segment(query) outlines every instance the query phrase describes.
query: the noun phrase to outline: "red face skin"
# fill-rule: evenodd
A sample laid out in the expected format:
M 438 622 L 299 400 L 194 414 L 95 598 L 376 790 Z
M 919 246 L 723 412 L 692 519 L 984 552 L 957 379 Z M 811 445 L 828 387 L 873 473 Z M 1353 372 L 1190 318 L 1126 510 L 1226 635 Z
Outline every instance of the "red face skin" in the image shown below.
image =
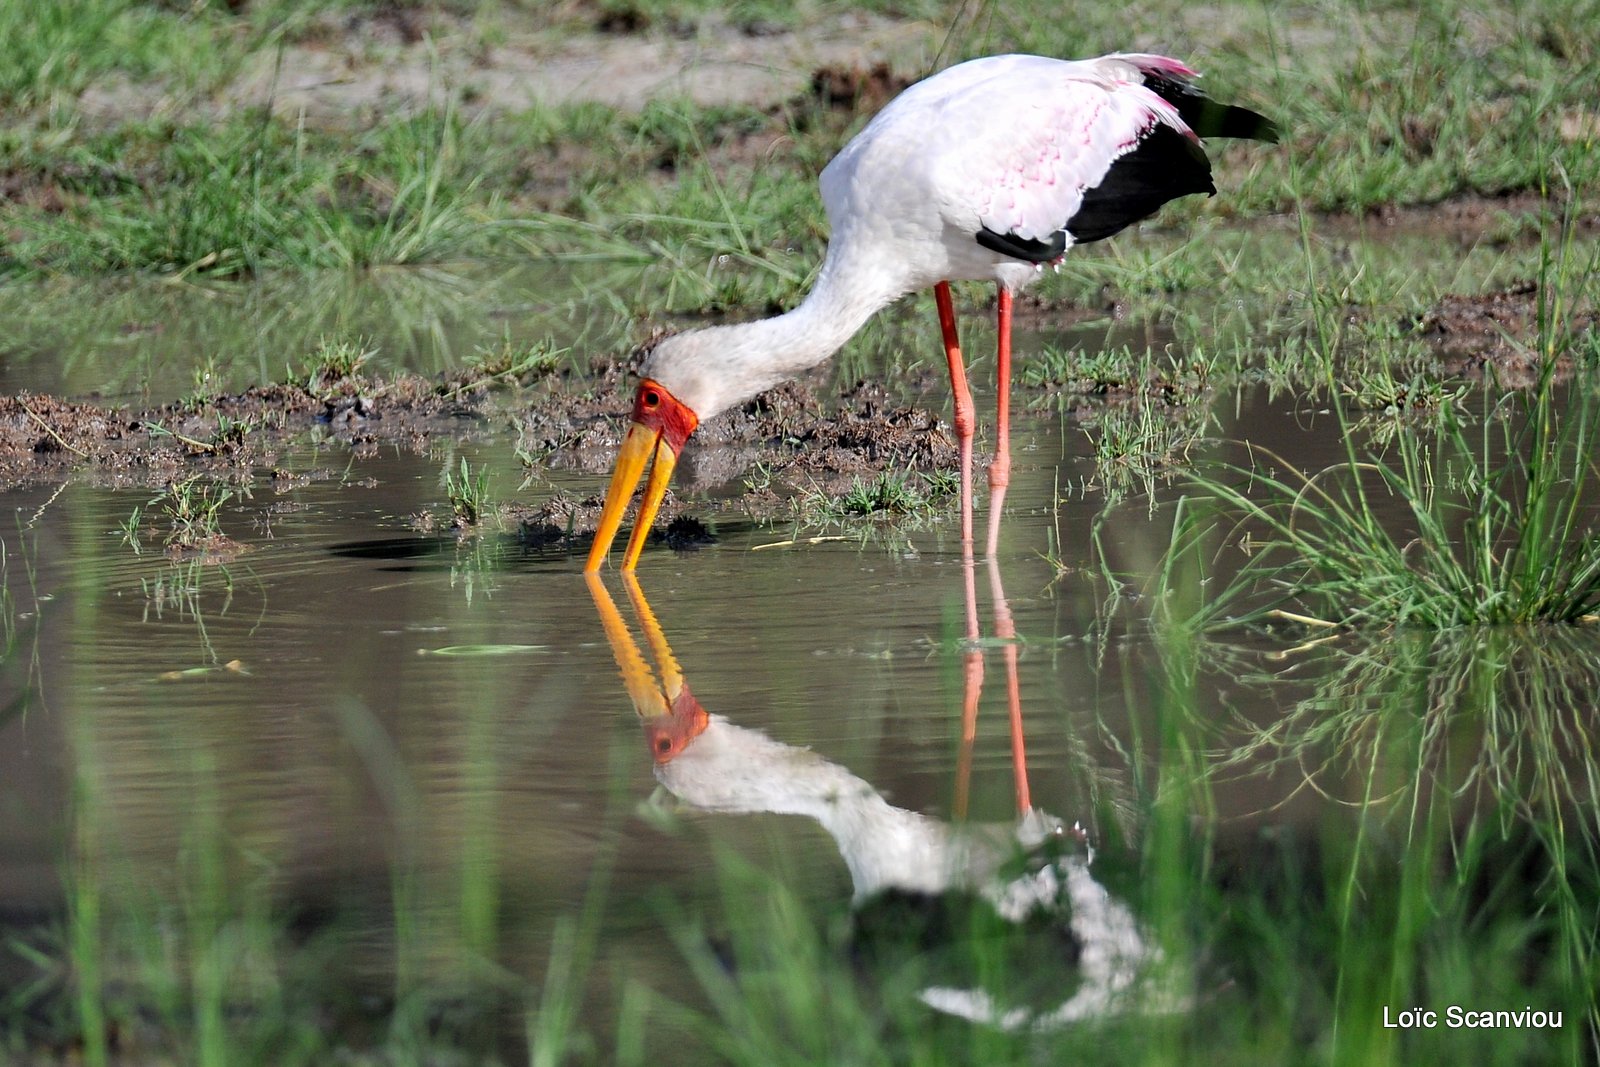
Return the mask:
M 644 379 L 639 386 L 632 415 L 633 421 L 658 432 L 674 454 L 678 453 L 698 425 L 698 416 L 652 379 Z
M 697 737 L 707 728 L 709 715 L 692 695 L 686 683 L 672 704 L 667 715 L 646 720 L 643 725 L 648 745 L 656 764 L 664 764 L 675 758 Z

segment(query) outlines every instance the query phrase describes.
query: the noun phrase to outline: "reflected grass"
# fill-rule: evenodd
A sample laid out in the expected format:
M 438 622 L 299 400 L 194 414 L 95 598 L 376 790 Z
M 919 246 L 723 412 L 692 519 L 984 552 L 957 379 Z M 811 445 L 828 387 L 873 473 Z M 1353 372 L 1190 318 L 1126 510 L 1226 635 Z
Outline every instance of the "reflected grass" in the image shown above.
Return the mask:
M 500 382 L 539 373 L 547 356 L 558 367 L 586 368 L 588 354 L 623 354 L 632 343 L 626 309 L 608 301 L 647 286 L 633 265 L 524 263 L 512 268 L 482 265 L 283 275 L 246 284 L 217 281 L 170 283 L 147 279 L 21 281 L 0 285 L 0 315 L 10 329 L 7 374 L 14 387 L 76 395 L 99 392 L 118 397 L 201 398 L 310 375 L 306 356 L 331 344 L 358 342 L 373 353 L 366 371 L 378 375 L 459 373 L 463 365 L 495 366 Z
M 1249 684 L 1281 689 L 1308 686 L 1281 717 L 1261 724 L 1237 723 L 1233 743 L 1214 752 L 1211 773 L 1217 781 L 1286 778 L 1285 806 L 1301 791 L 1356 812 L 1359 831 L 1329 855 L 1340 875 L 1324 889 L 1342 938 L 1369 942 L 1336 956 L 1335 1009 L 1355 1021 L 1384 1004 L 1566 1009 L 1564 1031 L 1549 1035 L 1550 1061 L 1576 1061 L 1600 1034 L 1600 1005 L 1593 982 L 1600 939 L 1595 917 L 1600 901 L 1600 754 L 1595 745 L 1596 634 L 1560 626 L 1535 629 L 1484 629 L 1408 634 L 1386 642 L 1324 645 L 1284 671 L 1246 676 Z M 1363 1048 L 1374 1039 L 1370 1026 L 1349 1026 L 1343 1036 Z M 1514 1038 L 1498 1050 L 1503 1061 L 1516 1059 Z
M 34 702 L 39 671 L 39 600 L 35 577 L 36 545 L 20 526 L 16 539 L 0 539 L 0 642 L 0 730 L 26 713 Z M 27 587 L 26 595 L 20 592 L 24 581 Z

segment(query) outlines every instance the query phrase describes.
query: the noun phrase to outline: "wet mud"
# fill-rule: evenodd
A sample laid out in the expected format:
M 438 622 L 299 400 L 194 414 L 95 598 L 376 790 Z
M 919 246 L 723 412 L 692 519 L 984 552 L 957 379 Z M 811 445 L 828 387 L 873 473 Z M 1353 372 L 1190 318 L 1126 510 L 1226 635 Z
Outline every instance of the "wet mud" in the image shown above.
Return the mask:
M 358 449 L 382 443 L 409 443 L 420 448 L 439 432 L 459 433 L 479 416 L 473 404 L 450 398 L 434 383 L 418 377 L 404 376 L 391 380 L 350 377 L 313 391 L 299 385 L 271 384 L 237 394 L 181 402 L 143 410 L 25 393 L 0 398 L 0 488 L 83 476 L 99 486 L 157 486 L 194 474 L 245 480 L 258 470 L 273 471 L 280 450 L 303 434 L 314 431 Z
M 958 459 L 953 429 L 937 413 L 898 401 L 890 391 L 874 383 L 857 383 L 841 395 L 824 397 L 807 381 L 782 384 L 702 424 L 686 449 L 659 516 L 666 544 L 687 549 L 710 538 L 701 519 L 731 513 L 757 522 L 790 518 L 796 498 L 810 494 L 837 496 L 858 483 L 886 473 L 916 478 L 953 469 Z M 525 414 L 525 443 L 531 431 L 553 465 L 586 470 L 596 474 L 594 493 L 581 497 L 558 491 L 518 516 L 525 540 L 538 545 L 585 538 L 598 521 L 610 465 L 625 428 L 625 402 L 619 398 L 590 398 L 575 405 L 538 404 Z
M 604 359 L 508 386 L 504 379 L 463 372 L 443 377 L 362 375 L 263 385 L 238 394 L 200 398 L 144 409 L 25 393 L 0 399 L 0 487 L 81 478 L 100 485 L 161 487 L 194 475 L 242 483 L 258 478 L 293 480 L 318 475 L 280 470 L 279 453 L 310 441 L 342 444 L 357 456 L 384 445 L 426 452 L 437 440 L 485 440 L 514 427 L 535 487 L 541 470 L 577 470 L 594 475 L 594 492 L 583 496 L 546 488 L 521 494 L 532 504 L 510 506 L 501 513 L 533 544 L 585 539 L 597 520 L 607 475 L 626 426 L 638 353 L 626 360 Z M 942 397 L 942 379 L 924 367 L 912 383 L 857 382 L 834 391 L 824 370 L 775 388 L 701 425 L 687 450 L 659 518 L 669 542 L 688 548 L 709 536 L 704 523 L 731 514 L 756 522 L 790 519 L 799 497 L 843 495 L 855 484 L 888 474 L 921 480 L 957 467 L 954 432 L 943 413 L 904 400 L 911 395 Z M 1441 373 L 1517 387 L 1538 381 L 1544 318 L 1538 286 L 1526 282 L 1486 296 L 1449 296 L 1406 325 L 1438 351 Z M 1029 382 L 1019 375 L 1019 395 L 1073 393 L 1075 408 L 1135 402 L 1185 409 L 1198 382 Z M 1569 312 L 1559 329 L 1562 348 L 1571 349 L 1596 329 L 1597 313 L 1587 306 Z M 1572 357 L 1562 355 L 1557 372 L 1571 373 Z
M 1495 293 L 1474 296 L 1448 295 L 1408 325 L 1436 350 L 1444 375 L 1491 381 L 1502 387 L 1525 388 L 1537 385 L 1547 358 L 1546 343 L 1555 355 L 1554 373 L 1559 380 L 1570 376 L 1576 367 L 1573 354 L 1600 325 L 1600 316 L 1593 306 L 1562 309 L 1552 304 L 1536 282 L 1526 281 Z
M 612 459 L 626 429 L 633 380 L 625 362 L 611 361 L 584 375 L 568 370 L 516 387 L 463 374 L 439 379 L 413 375 L 383 378 L 354 374 L 332 381 L 265 385 L 240 393 L 140 410 L 31 394 L 0 398 L 0 487 L 79 479 L 114 487 L 162 487 L 196 475 L 240 484 L 261 477 L 279 484 L 296 484 L 320 472 L 289 472 L 279 467 L 280 452 L 311 441 L 341 444 L 357 456 L 384 445 L 426 452 L 436 441 L 486 439 L 516 427 L 519 450 L 535 475 L 541 470 L 580 470 L 594 475 L 594 493 L 584 496 L 540 490 L 525 494 L 537 504 L 508 506 L 499 512 L 532 544 L 586 538 L 596 523 Z M 684 454 L 675 485 L 660 513 L 668 542 L 687 547 L 710 538 L 702 519 L 732 510 L 758 522 L 787 516 L 797 494 L 843 494 L 856 481 L 887 473 L 912 477 L 952 469 L 957 461 L 953 432 L 937 413 L 899 400 L 880 384 L 858 382 L 837 396 L 806 380 L 783 384 L 703 424 Z M 709 491 L 710 500 L 697 499 L 689 516 L 684 500 Z

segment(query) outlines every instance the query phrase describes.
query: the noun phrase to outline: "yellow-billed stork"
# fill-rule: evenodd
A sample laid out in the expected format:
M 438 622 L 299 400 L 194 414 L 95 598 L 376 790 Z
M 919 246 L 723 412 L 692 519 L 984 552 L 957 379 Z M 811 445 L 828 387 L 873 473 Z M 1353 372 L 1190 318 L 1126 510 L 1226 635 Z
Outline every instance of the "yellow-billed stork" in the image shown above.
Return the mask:
M 1200 136 L 1277 140 L 1274 124 L 1250 109 L 1214 102 L 1190 83 L 1197 73 L 1175 59 L 1146 54 L 1117 54 L 1069 62 L 1033 55 L 1005 55 L 962 62 L 912 86 L 887 105 L 823 170 L 819 183 L 832 234 L 816 283 L 803 303 L 776 318 L 688 331 L 662 339 L 642 367 L 630 428 L 622 443 L 585 570 L 594 571 L 603 563 L 647 462 L 654 461 L 622 567 L 634 569 L 683 445 L 699 423 L 832 356 L 878 309 L 909 292 L 933 287 L 952 384 L 961 469 L 962 543 L 972 543 L 972 448 L 975 420 L 957 335 L 949 280 L 992 280 L 998 285 L 997 438 L 989 479 L 992 489 L 988 552 L 995 551 L 1000 510 L 1010 471 L 1008 402 L 1012 297 L 1073 245 L 1107 238 L 1180 196 L 1216 192 Z

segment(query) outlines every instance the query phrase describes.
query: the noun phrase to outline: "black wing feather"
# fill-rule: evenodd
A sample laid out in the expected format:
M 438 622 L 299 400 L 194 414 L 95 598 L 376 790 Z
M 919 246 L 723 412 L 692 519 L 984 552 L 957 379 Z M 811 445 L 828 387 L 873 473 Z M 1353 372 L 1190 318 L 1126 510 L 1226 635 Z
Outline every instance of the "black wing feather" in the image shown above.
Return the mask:
M 1248 108 L 1219 103 L 1189 83 L 1146 72 L 1144 85 L 1175 107 L 1186 124 L 1200 137 L 1219 137 L 1245 139 L 1277 144 L 1280 131 L 1271 120 Z
M 1215 195 L 1209 162 L 1201 147 L 1190 138 L 1165 125 L 1155 125 L 1133 149 L 1116 160 L 1098 186 L 1085 190 L 1080 208 L 1065 225 L 1076 244 L 1102 240 L 1153 214 L 1166 202 L 1189 194 Z
M 1194 139 L 1158 122 L 1150 127 L 1131 150 L 1115 160 L 1099 184 L 1085 191 L 1078 211 L 1047 241 L 982 228 L 974 237 L 981 246 L 1024 262 L 1050 262 L 1064 255 L 1068 235 L 1076 245 L 1105 239 L 1156 212 L 1164 203 L 1185 195 L 1216 193 L 1207 156 Z M 1280 132 L 1272 121 L 1249 108 L 1219 103 L 1186 82 L 1146 72 L 1143 83 L 1173 106 L 1196 136 L 1250 139 L 1276 144 Z
M 974 237 L 981 246 L 1022 261 L 1037 263 L 1048 263 L 1060 258 L 1065 253 L 1067 233 L 1063 230 L 1052 233 L 1049 241 L 1021 237 L 1014 233 L 998 233 L 984 226 Z

